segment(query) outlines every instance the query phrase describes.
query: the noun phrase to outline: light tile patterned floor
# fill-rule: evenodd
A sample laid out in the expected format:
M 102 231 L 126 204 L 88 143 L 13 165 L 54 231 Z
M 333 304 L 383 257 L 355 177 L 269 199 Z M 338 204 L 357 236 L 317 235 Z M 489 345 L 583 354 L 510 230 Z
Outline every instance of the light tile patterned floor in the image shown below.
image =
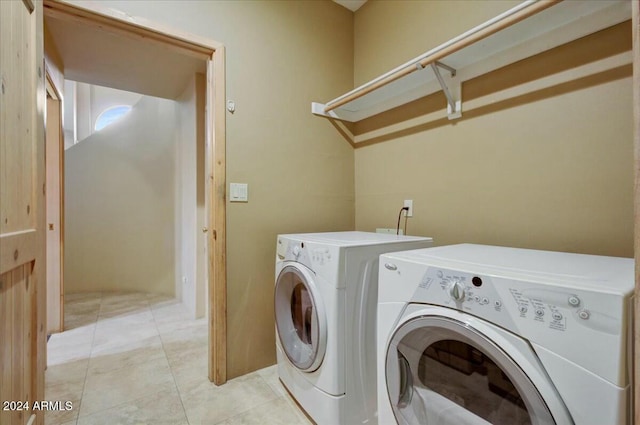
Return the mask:
M 207 380 L 207 323 L 205 319 L 191 320 L 182 304 L 166 297 L 140 293 L 92 293 L 66 295 L 65 300 L 65 332 L 53 335 L 48 343 L 48 363 L 45 396 L 48 401 L 71 401 L 74 409 L 66 411 L 47 412 L 45 423 L 54 425 L 124 425 L 128 424 L 181 425 L 217 424 L 232 425 L 248 424 L 275 425 L 310 424 L 308 420 L 291 399 L 280 383 L 274 366 L 234 379 L 219 387 Z

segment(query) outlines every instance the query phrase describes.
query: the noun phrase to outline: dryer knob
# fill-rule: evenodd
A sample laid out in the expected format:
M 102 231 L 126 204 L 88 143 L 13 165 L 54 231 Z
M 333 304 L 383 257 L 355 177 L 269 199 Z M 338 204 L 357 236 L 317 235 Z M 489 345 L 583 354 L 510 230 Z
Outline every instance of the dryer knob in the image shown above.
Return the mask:
M 449 291 L 449 295 L 456 301 L 463 301 L 465 297 L 465 289 L 463 285 L 458 281 L 454 280 L 450 282 L 448 290 Z

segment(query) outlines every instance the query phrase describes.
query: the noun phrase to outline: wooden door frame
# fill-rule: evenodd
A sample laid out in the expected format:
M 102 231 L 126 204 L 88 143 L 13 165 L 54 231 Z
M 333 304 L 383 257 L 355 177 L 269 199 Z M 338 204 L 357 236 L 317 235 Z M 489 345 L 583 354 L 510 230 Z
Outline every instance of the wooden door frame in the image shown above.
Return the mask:
M 144 40 L 149 43 L 160 44 L 166 48 L 189 56 L 203 59 L 207 62 L 205 124 L 205 159 L 206 215 L 207 225 L 210 230 L 207 237 L 207 253 L 209 321 L 209 358 L 208 373 L 209 379 L 217 385 L 225 384 L 227 377 L 227 372 L 226 259 L 226 108 L 225 46 L 219 42 L 188 33 L 143 19 L 129 16 L 124 20 L 121 15 L 111 10 L 93 6 L 89 9 L 76 4 L 53 0 L 44 0 L 44 15 L 68 21 L 77 22 L 119 35 Z
M 63 102 L 60 89 L 56 85 L 47 64 L 45 62 L 45 93 L 51 95 L 59 104 L 60 111 L 58 147 L 59 151 L 59 205 L 60 259 L 60 285 L 59 312 L 60 310 L 59 324 L 57 332 L 64 332 L 64 140 L 62 124 Z M 45 135 L 48 122 L 48 111 L 45 114 Z M 45 177 L 46 173 L 47 160 L 45 158 Z M 49 307 L 49 299 L 47 295 L 47 306 Z M 46 186 L 49 187 L 49 182 L 46 180 Z M 47 323 L 47 333 L 49 330 L 49 324 Z M 48 232 L 47 228 L 44 232 Z
M 633 107 L 634 159 L 634 245 L 635 267 L 635 291 L 633 312 L 634 320 L 631 326 L 633 330 L 632 342 L 633 364 L 633 379 L 631 400 L 635 401 L 632 424 L 640 424 L 640 297 L 640 0 L 631 0 L 632 4 L 633 76 Z

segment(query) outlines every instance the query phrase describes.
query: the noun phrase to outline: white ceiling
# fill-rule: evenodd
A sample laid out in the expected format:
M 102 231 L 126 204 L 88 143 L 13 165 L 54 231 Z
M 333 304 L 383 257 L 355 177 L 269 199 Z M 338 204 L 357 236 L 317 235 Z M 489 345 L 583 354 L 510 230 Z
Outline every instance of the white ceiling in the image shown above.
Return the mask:
M 178 97 L 196 72 L 206 73 L 206 64 L 204 60 L 185 55 L 176 50 L 168 49 L 158 44 L 149 43 L 140 38 L 132 38 L 88 26 L 82 23 L 69 20 L 61 20 L 45 15 L 45 25 L 50 33 L 63 61 L 65 78 L 71 80 L 159 97 L 173 99 Z
M 332 0 L 335 2 L 354 12 L 358 10 L 367 0 Z

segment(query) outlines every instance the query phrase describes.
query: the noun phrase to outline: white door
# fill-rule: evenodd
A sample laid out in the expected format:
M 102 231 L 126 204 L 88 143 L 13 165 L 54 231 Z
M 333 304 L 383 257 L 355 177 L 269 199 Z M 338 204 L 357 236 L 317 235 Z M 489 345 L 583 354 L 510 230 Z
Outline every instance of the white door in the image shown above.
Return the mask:
M 480 331 L 466 323 L 448 317 L 429 315 L 415 317 L 407 321 L 395 331 L 387 350 L 386 367 L 387 391 L 394 415 L 399 424 L 444 425 L 475 425 L 479 424 L 514 425 L 545 425 L 574 423 L 564 413 L 554 418 L 547 403 L 532 380 L 523 369 L 505 350 Z M 546 380 L 546 376 L 539 374 L 535 381 Z
M 327 323 L 324 308 L 313 278 L 313 273 L 303 265 L 293 263 L 284 267 L 278 276 L 275 288 L 275 309 L 277 333 L 283 350 L 291 363 L 301 370 L 308 372 L 315 371 L 321 364 L 326 351 Z

